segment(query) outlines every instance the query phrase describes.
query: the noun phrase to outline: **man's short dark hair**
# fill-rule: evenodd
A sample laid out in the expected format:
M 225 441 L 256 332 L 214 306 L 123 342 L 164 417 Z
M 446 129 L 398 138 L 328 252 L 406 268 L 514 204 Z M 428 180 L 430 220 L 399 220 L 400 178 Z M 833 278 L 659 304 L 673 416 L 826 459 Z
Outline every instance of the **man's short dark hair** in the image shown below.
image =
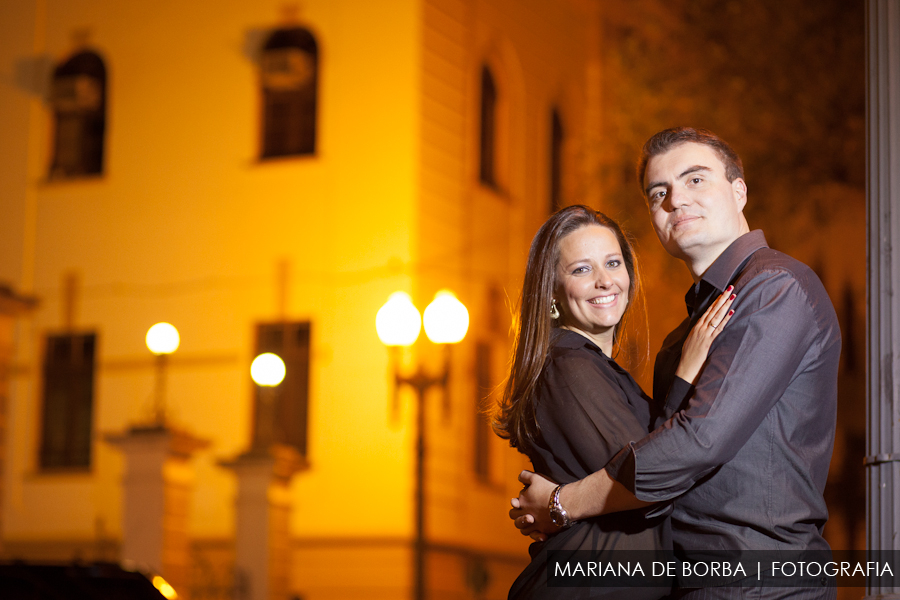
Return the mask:
M 744 177 L 742 161 L 730 145 L 709 130 L 686 127 L 677 127 L 661 131 L 652 136 L 643 146 L 637 167 L 638 183 L 643 192 L 644 184 L 644 178 L 648 162 L 651 158 L 665 153 L 675 147 L 684 143 L 692 142 L 706 145 L 712 148 L 725 166 L 725 173 L 729 182 Z

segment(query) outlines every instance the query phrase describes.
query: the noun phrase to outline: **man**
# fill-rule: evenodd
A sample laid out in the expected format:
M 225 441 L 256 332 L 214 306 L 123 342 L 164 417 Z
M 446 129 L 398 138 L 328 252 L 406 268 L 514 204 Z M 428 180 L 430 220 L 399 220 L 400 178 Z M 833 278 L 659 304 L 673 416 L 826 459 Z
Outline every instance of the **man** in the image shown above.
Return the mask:
M 639 177 L 656 233 L 667 252 L 686 263 L 695 283 L 686 295 L 688 318 L 667 337 L 654 365 L 654 398 L 663 400 L 674 381 L 683 341 L 711 302 L 732 285 L 735 293 L 734 316 L 712 345 L 709 357 L 686 406 L 664 406 L 653 433 L 624 447 L 603 470 L 556 490 L 557 485 L 527 471 L 519 476 L 525 487 L 509 513 L 523 533 L 539 539 L 558 530 L 559 523 L 675 499 L 671 519 L 676 552 L 711 550 L 829 550 L 821 532 L 828 515 L 823 495 L 834 439 L 840 334 L 834 309 L 819 279 L 807 266 L 768 247 L 761 231 L 750 231 L 742 211 L 748 198 L 740 159 L 724 141 L 708 131 L 680 128 L 659 132 L 645 144 L 639 164 Z M 727 598 L 741 588 L 716 588 L 681 592 L 682 597 Z M 785 590 L 767 589 L 761 597 L 781 597 Z M 818 592 L 829 598 L 836 592 L 833 587 Z

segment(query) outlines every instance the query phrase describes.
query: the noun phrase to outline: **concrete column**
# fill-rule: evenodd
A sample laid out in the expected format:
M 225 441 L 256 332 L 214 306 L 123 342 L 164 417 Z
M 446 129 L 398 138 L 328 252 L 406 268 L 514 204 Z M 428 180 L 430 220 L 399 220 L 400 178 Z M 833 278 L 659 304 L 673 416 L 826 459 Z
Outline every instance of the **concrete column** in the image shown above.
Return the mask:
M 221 462 L 222 466 L 233 470 L 238 480 L 236 504 L 235 553 L 236 586 L 244 591 L 243 600 L 284 600 L 288 599 L 290 564 L 289 523 L 291 508 L 289 489 L 291 477 L 302 465 L 302 458 L 292 447 L 274 444 L 270 450 L 256 449 L 243 454 L 233 460 Z
M 867 99 L 868 305 L 867 315 L 868 325 L 867 357 L 868 365 L 867 398 L 868 418 L 866 467 L 867 479 L 867 547 L 871 550 L 900 550 L 900 387 L 900 239 L 900 5 L 894 0 L 867 0 L 867 67 L 868 89 Z M 869 598 L 900 598 L 900 572 L 890 586 L 869 584 L 867 591 Z
M 193 481 L 193 470 L 189 460 L 195 451 L 208 443 L 185 432 L 166 427 L 144 427 L 134 427 L 125 433 L 106 436 L 106 441 L 117 447 L 125 455 L 125 470 L 122 489 L 123 495 L 121 560 L 133 562 L 163 576 L 178 593 L 181 599 L 189 595 L 189 576 L 190 562 L 188 529 L 189 507 Z

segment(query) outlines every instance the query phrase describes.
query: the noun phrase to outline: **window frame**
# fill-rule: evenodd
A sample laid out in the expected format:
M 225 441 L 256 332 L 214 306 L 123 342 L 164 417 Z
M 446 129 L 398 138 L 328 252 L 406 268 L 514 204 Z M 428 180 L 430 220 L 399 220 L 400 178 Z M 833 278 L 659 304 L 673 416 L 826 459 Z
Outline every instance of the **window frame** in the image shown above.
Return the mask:
M 318 96 L 320 61 L 319 45 L 314 34 L 309 29 L 299 26 L 272 29 L 261 48 L 258 63 L 260 103 L 260 160 L 267 160 L 316 155 L 318 142 Z
M 40 437 L 37 449 L 37 465 L 41 472 L 90 470 L 93 463 L 93 445 L 98 346 L 99 336 L 95 331 L 68 331 L 45 334 L 42 367 L 42 379 Z M 81 340 L 81 361 L 53 361 L 50 356 L 64 354 L 62 339 L 68 339 L 70 358 L 75 357 L 74 341 Z M 54 426 L 53 417 L 57 417 L 60 410 L 64 411 L 60 438 L 60 428 Z M 86 340 L 90 340 L 90 355 L 87 361 L 83 360 Z M 73 379 L 77 385 L 80 378 L 80 386 L 72 387 Z
M 48 174 L 49 180 L 61 180 L 84 177 L 98 177 L 103 175 L 105 170 L 107 105 L 107 67 L 101 55 L 91 49 L 84 49 L 75 53 L 56 67 L 51 78 L 51 91 L 50 102 L 53 113 L 53 143 Z

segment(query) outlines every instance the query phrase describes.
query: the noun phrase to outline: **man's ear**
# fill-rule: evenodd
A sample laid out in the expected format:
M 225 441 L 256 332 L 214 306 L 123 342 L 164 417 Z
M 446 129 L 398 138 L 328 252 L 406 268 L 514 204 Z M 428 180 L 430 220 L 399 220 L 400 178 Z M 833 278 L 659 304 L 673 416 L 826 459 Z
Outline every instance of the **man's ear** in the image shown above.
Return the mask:
M 742 211 L 746 204 L 747 198 L 747 186 L 745 182 L 742 178 L 736 178 L 731 183 L 735 199 L 738 205 L 739 211 Z

